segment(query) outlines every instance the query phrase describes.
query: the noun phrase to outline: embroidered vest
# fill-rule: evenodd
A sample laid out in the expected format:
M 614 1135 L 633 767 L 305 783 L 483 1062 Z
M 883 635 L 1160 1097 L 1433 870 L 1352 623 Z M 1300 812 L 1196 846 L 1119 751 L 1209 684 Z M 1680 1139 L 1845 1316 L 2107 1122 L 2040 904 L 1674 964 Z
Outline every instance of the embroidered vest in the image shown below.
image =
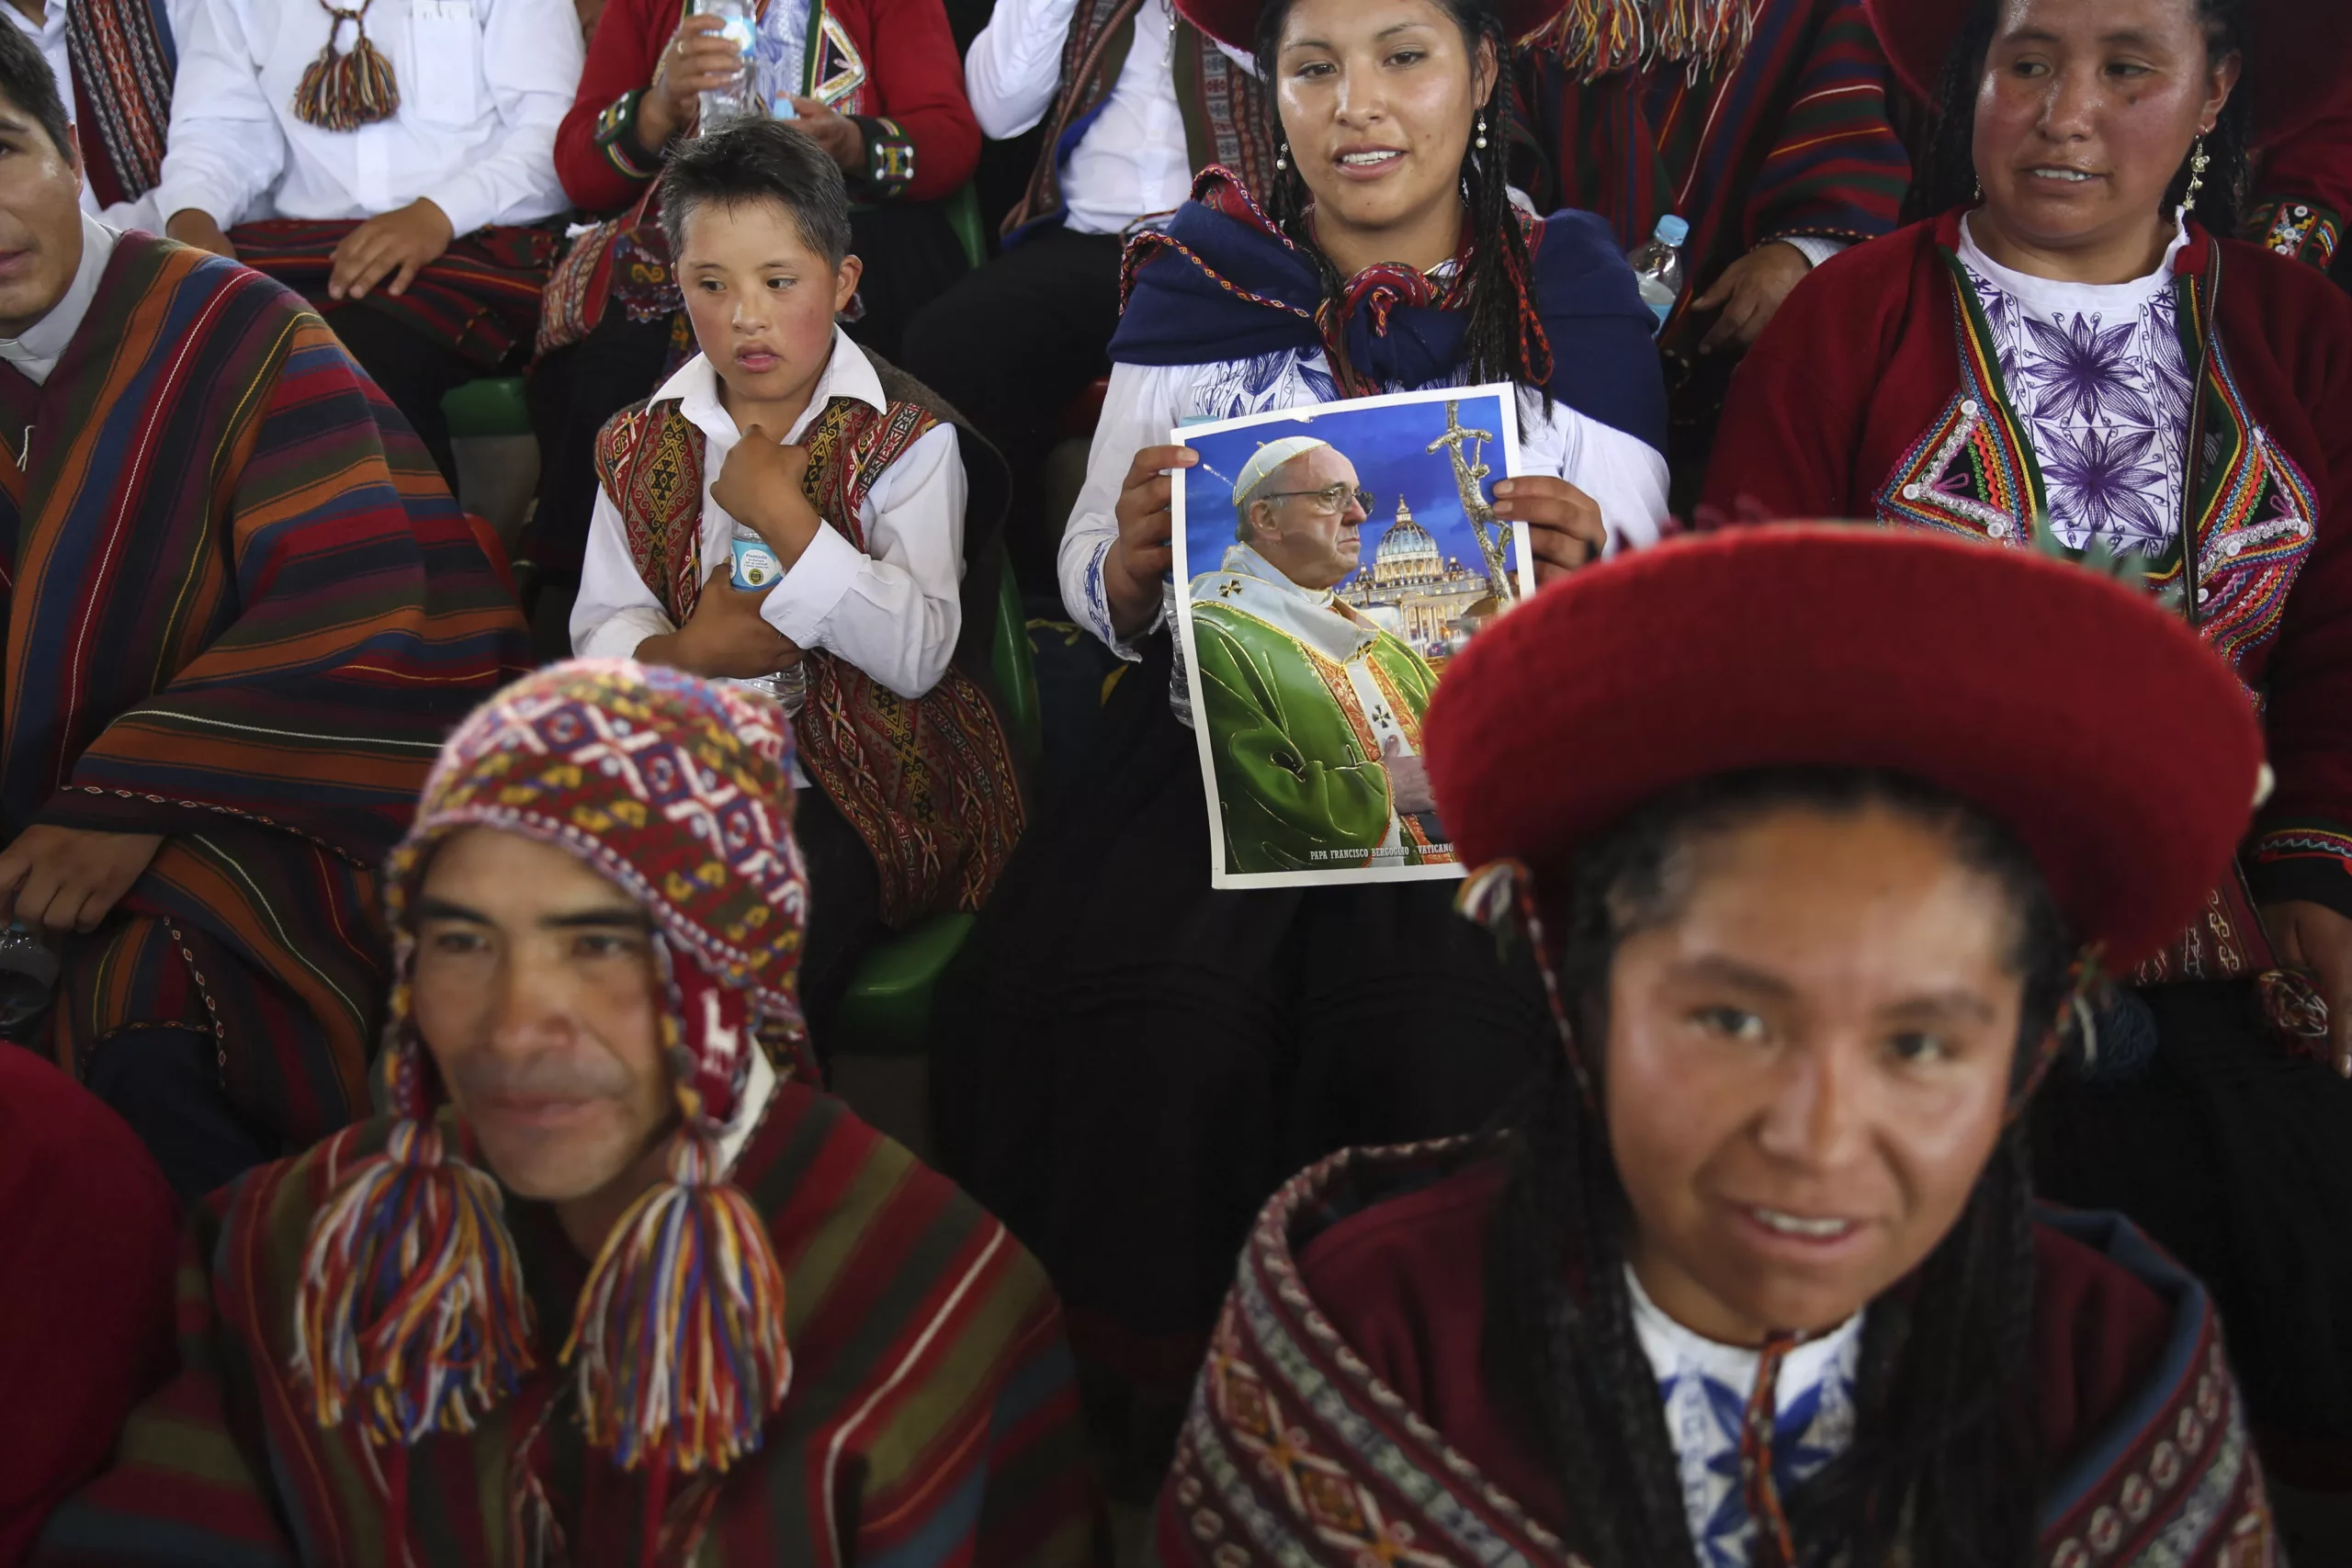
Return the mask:
M 810 689 L 795 728 L 797 754 L 810 777 L 865 840 L 879 869 L 883 920 L 896 930 L 933 912 L 978 909 L 1008 859 L 1025 822 L 1021 786 L 1006 729 L 978 679 L 953 665 L 928 694 L 904 699 L 844 660 L 813 648 L 806 652 Z M 674 624 L 691 617 L 706 574 L 701 542 L 706 440 L 673 400 L 627 411 L 605 426 L 596 453 L 600 480 L 623 514 L 631 561 Z M 942 421 L 915 401 L 893 400 L 883 413 L 854 399 L 836 398 L 814 419 L 804 440 L 810 455 L 803 490 L 820 515 L 863 552 L 868 549 L 858 509 L 877 478 Z
M 2313 546 L 2318 501 L 2311 482 L 2255 422 L 2230 372 L 2224 347 L 2211 327 L 2222 259 L 2216 254 L 2203 276 L 2175 280 L 2187 363 L 2200 369 L 2190 419 L 2188 485 L 2180 534 L 2146 575 L 2153 591 L 2179 590 L 2189 622 L 2234 669 L 2276 636 L 2286 598 Z M 1884 522 L 1964 535 L 2014 547 L 2041 547 L 2072 556 L 2048 536 L 2046 492 L 2041 465 L 2008 396 L 1985 319 L 1960 258 L 1944 252 L 1954 291 L 1961 384 L 1942 413 L 1898 464 L 1876 497 L 1876 515 Z M 2195 923 L 2134 976 L 2140 984 L 2260 977 L 2270 994 L 2276 964 L 2242 873 L 2234 870 Z M 2247 699 L 2259 709 L 2262 696 L 2249 687 Z

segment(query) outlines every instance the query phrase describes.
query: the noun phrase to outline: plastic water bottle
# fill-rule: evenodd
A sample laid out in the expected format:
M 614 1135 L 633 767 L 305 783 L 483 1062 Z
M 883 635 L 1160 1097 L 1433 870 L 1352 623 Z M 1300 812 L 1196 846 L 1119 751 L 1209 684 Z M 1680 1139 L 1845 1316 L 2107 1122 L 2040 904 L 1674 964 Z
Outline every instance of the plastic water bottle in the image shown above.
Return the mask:
M 758 20 L 755 51 L 759 102 L 771 118 L 786 120 L 798 118 L 791 98 L 803 94 L 806 85 L 808 29 L 810 17 L 810 0 L 771 0 Z
M 755 592 L 771 587 L 781 580 L 785 570 L 771 547 L 745 524 L 735 522 L 730 539 L 731 566 L 730 580 L 736 589 Z M 789 668 L 741 682 L 775 701 L 788 716 L 798 715 L 808 691 L 808 671 L 804 661 Z
M 722 21 L 721 34 L 736 43 L 745 67 L 734 86 L 704 91 L 700 96 L 699 133 L 713 131 L 728 121 L 759 112 L 753 69 L 757 44 L 757 25 L 753 0 L 695 0 L 695 14 L 718 17 Z
M 1652 238 L 1630 253 L 1627 258 L 1635 274 L 1641 297 L 1656 314 L 1660 330 L 1682 296 L 1686 283 L 1686 270 L 1681 248 L 1688 238 L 1689 225 L 1682 218 L 1670 214 L 1658 219 Z

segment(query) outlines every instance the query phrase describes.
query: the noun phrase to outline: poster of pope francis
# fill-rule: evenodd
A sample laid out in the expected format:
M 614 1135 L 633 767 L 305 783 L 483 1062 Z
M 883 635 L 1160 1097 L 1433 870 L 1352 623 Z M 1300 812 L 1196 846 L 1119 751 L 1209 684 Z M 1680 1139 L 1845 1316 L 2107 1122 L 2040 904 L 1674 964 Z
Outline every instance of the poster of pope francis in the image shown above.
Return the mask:
M 1493 517 L 1489 485 L 1517 470 L 1516 400 L 1508 387 L 1401 393 L 1185 426 L 1177 438 L 1201 454 L 1198 466 L 1179 472 L 1172 509 L 1179 622 L 1194 725 L 1212 814 L 1212 885 L 1225 888 L 1459 876 L 1463 873 L 1433 806 L 1421 753 L 1420 721 L 1446 662 L 1483 625 L 1533 588 L 1524 527 Z

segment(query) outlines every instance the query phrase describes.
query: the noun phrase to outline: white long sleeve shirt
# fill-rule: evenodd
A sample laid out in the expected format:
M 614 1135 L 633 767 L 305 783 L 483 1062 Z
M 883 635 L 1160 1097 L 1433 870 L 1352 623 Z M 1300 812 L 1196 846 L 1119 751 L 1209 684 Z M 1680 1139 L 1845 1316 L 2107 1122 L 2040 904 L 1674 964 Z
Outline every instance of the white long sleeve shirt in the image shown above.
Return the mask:
M 1125 660 L 1138 660 L 1141 652 L 1113 628 L 1102 570 L 1117 537 L 1115 502 L 1136 451 L 1168 443 L 1178 425 L 1331 401 L 1338 396 L 1324 354 L 1319 350 L 1280 352 L 1243 360 L 1165 367 L 1114 364 L 1089 458 L 1087 475 L 1060 546 L 1057 570 L 1069 615 Z M 1667 512 L 1668 468 L 1663 455 L 1644 442 L 1557 402 L 1547 411 L 1539 394 L 1522 389 L 1519 400 L 1521 473 L 1560 476 L 1596 501 L 1608 529 L 1610 550 L 1655 544 Z M 1165 624 L 1165 606 L 1147 631 Z
M 0 10 L 39 49 L 51 70 L 68 120 L 78 126 L 83 116 L 75 93 L 65 31 L 66 0 L 48 0 L 42 18 L 37 22 L 7 0 L 0 0 Z M 167 214 L 158 211 L 155 190 L 145 196 L 102 209 L 85 175 L 81 194 L 82 209 L 117 230 L 140 229 L 161 234 Z M 175 39 L 185 37 L 198 0 L 165 0 L 166 19 Z
M 765 621 L 804 649 L 824 649 L 907 699 L 922 697 L 944 675 L 961 631 L 960 585 L 967 482 L 954 428 L 944 424 L 925 434 L 875 482 L 858 510 L 868 549 L 864 553 L 828 523 L 760 606 Z M 644 639 L 678 629 L 631 562 L 619 507 L 600 490 L 593 515 L 579 592 L 570 626 L 573 652 L 580 657 L 632 657 Z M 707 356 L 697 355 L 655 393 L 656 400 L 678 399 L 682 413 L 703 434 L 706 443 L 701 535 L 704 576 L 729 558 L 735 521 L 709 494 L 741 434 L 720 401 L 718 378 Z M 836 327 L 832 355 L 803 414 L 785 438 L 797 444 L 832 398 L 849 396 L 883 410 L 888 401 L 870 360 Z
M 1134 19 L 1135 37 L 1110 94 L 1064 164 L 1061 182 L 1067 228 L 1085 233 L 1120 233 L 1140 218 L 1171 210 L 1187 199 L 1193 173 L 1171 72 L 1175 19 L 1169 0 L 1147 0 Z M 1020 135 L 1040 123 L 1057 98 L 1062 58 L 1078 0 L 999 0 L 988 24 L 971 44 L 966 59 L 966 88 L 984 134 L 1000 141 Z
M 585 54 L 571 0 L 371 0 L 365 16 L 368 38 L 391 63 L 401 100 L 392 118 L 348 131 L 330 131 L 296 118 L 291 107 L 302 73 L 325 47 L 331 18 L 318 0 L 192 0 L 189 25 L 181 36 L 168 143 L 156 199 L 164 219 L 183 209 L 203 210 L 224 228 L 256 219 L 363 220 L 396 210 L 421 197 L 433 199 L 460 236 L 491 225 L 535 223 L 568 207 L 553 162 L 554 133 L 572 103 Z M 351 26 L 343 25 L 341 44 L 352 44 Z

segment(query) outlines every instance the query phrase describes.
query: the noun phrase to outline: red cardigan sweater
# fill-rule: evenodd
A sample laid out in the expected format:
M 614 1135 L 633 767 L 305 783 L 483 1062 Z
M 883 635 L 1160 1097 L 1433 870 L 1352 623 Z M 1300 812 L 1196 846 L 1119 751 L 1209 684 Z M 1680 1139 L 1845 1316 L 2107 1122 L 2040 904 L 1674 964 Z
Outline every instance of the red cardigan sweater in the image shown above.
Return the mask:
M 2200 486 L 2195 536 L 2197 624 L 2261 704 L 2278 790 L 2258 820 L 2246 867 L 2258 899 L 2311 898 L 2352 916 L 2352 299 L 2320 273 L 2256 246 L 2194 231 L 2176 262 L 2180 277 L 2200 284 L 2219 265 L 2214 361 L 2202 400 L 2204 429 L 2222 453 Z M 1955 212 L 1855 248 L 1827 262 L 1793 293 L 1736 374 L 1713 452 L 1705 501 L 1729 513 L 1752 502 L 1772 517 L 1867 517 L 2019 544 L 2023 520 L 2041 508 L 2041 471 L 2007 406 L 1998 372 L 1961 308 L 1953 258 L 1961 214 Z M 2157 581 L 2180 581 L 2177 561 Z M 2131 700 L 2121 686 L 2104 700 Z
M 2352 214 L 2352 95 L 2348 95 L 2322 119 L 2260 155 L 2256 180 L 2256 199 L 2245 233 L 2283 254 L 2325 269 L 2333 264 L 2340 246 L 2343 224 Z
M 982 137 L 964 90 L 961 64 L 942 0 L 822 0 L 827 11 L 841 26 L 866 66 L 866 80 L 838 107 L 842 114 L 891 122 L 915 148 L 913 177 L 899 196 L 923 202 L 945 197 L 969 179 L 977 164 Z M 557 131 L 556 167 L 567 195 L 579 209 L 601 216 L 621 212 L 642 197 L 658 167 L 629 141 L 616 158 L 599 139 L 600 125 L 628 95 L 646 87 L 687 8 L 677 0 L 609 0 L 595 28 L 573 106 Z M 853 197 L 879 194 L 860 190 L 853 181 Z

